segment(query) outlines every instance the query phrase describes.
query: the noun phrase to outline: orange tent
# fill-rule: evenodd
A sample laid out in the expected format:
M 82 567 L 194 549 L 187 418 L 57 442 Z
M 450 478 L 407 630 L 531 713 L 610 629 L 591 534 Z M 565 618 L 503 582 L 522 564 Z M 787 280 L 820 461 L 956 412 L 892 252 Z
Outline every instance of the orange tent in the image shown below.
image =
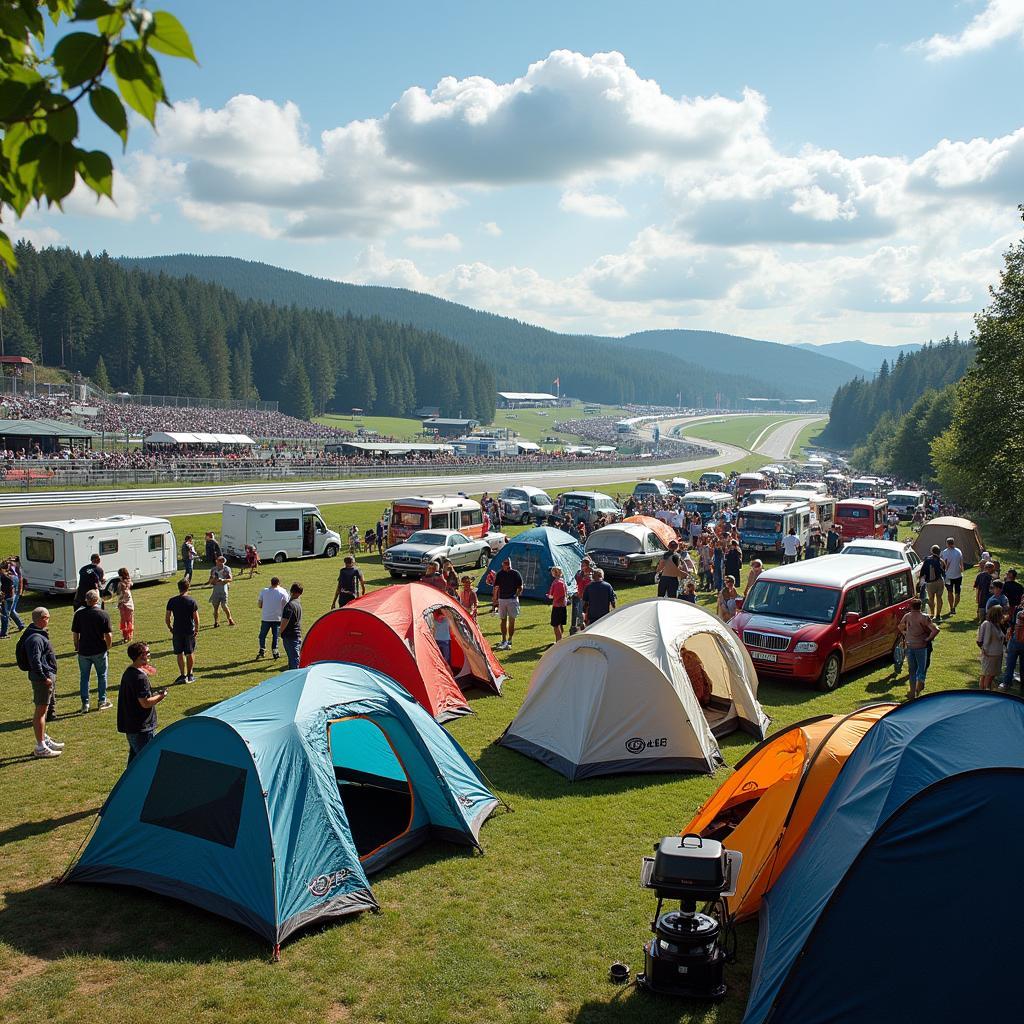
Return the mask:
M 730 901 L 730 909 L 739 921 L 756 915 L 764 897 L 798 848 L 817 811 L 848 757 L 872 726 L 898 704 L 884 703 L 866 707 L 846 715 L 824 716 L 798 723 L 767 738 L 738 763 L 734 771 L 705 804 L 682 832 L 715 839 L 744 855 L 736 894 Z
M 319 618 L 308 631 L 301 649 L 300 668 L 322 661 L 344 661 L 379 670 L 398 682 L 439 722 L 471 712 L 461 687 L 482 687 L 498 694 L 506 676 L 475 622 L 458 603 L 433 586 L 416 581 L 406 585 L 393 585 L 377 590 Z M 449 665 L 435 640 L 432 624 L 439 609 L 448 620 L 451 641 Z
M 653 517 L 641 515 L 634 515 L 624 519 L 623 522 L 645 526 L 653 532 L 667 549 L 669 542 L 679 540 L 675 530 L 668 524 Z

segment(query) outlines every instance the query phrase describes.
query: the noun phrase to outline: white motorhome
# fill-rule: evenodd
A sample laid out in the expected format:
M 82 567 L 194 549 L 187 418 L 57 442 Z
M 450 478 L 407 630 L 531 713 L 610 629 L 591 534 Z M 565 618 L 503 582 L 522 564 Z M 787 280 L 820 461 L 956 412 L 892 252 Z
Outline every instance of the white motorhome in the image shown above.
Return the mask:
M 20 527 L 20 547 L 26 587 L 38 592 L 53 595 L 75 592 L 78 582 L 78 569 L 89 563 L 92 554 L 99 554 L 107 579 L 108 594 L 120 568 L 127 567 L 135 583 L 168 578 L 177 571 L 177 545 L 171 525 L 166 519 L 125 514 L 108 517 L 25 524 Z
M 283 562 L 288 559 L 322 556 L 335 558 L 341 549 L 340 535 L 328 528 L 317 506 L 299 502 L 273 501 L 252 503 L 224 502 L 222 512 L 221 547 L 226 556 L 244 560 L 246 544 L 255 546 L 262 561 Z

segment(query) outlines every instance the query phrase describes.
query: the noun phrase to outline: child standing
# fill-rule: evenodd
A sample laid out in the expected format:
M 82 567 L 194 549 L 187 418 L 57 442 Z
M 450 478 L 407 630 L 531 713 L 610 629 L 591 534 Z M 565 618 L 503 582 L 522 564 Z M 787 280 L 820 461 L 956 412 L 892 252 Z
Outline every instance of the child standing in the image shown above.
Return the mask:
M 553 629 L 555 643 L 562 639 L 564 627 L 567 621 L 567 606 L 568 592 L 563 577 L 563 570 L 558 567 L 552 567 L 550 571 L 553 578 L 547 594 L 548 599 L 552 602 L 550 622 Z
M 477 617 L 478 599 L 476 594 L 472 586 L 472 581 L 470 576 L 466 575 L 461 577 L 460 583 L 461 585 L 457 595 L 457 600 L 471 618 L 475 621 Z
M 130 571 L 125 567 L 118 569 L 118 579 L 116 585 L 117 603 L 120 619 L 120 629 L 124 643 L 128 644 L 132 643 L 134 632 L 134 601 L 132 591 L 132 582 Z
M 679 598 L 682 600 L 692 604 L 696 604 L 697 597 L 695 584 L 693 580 L 689 580 L 685 583 L 683 591 L 679 594 Z

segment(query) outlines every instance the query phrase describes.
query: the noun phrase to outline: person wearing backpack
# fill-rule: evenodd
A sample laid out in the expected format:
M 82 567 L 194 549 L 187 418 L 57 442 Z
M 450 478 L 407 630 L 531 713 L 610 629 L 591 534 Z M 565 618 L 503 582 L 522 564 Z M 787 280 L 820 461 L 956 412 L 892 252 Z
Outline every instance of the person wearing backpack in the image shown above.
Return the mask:
M 1012 614 L 1009 625 L 1006 653 L 1006 666 L 998 688 L 1002 690 L 1006 690 L 1013 686 L 1015 670 L 1019 658 L 1022 674 L 1022 686 L 1024 686 L 1024 605 L 1020 605 Z
M 940 557 L 941 551 L 939 545 L 933 545 L 929 556 L 922 561 L 920 578 L 924 585 L 924 589 L 928 599 L 929 611 L 933 620 L 937 621 L 941 618 L 943 606 L 944 576 L 944 568 Z
M 60 757 L 65 744 L 56 742 L 46 733 L 46 721 L 54 698 L 57 669 L 57 658 L 47 631 L 50 615 L 45 607 L 34 608 L 31 616 L 32 622 L 22 634 L 15 648 L 15 655 L 18 668 L 27 673 L 33 692 L 33 729 L 36 742 L 32 756 L 39 759 Z

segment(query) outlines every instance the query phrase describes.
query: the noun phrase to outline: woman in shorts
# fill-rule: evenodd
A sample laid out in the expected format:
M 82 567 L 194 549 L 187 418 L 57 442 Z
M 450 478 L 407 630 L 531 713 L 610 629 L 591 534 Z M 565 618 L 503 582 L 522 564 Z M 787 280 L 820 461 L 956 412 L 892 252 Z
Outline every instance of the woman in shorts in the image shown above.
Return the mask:
M 120 622 L 120 629 L 124 643 L 128 644 L 132 643 L 134 632 L 134 601 L 132 591 L 132 581 L 130 571 L 125 567 L 118 569 L 118 579 L 115 585 Z
M 989 608 L 984 621 L 979 625 L 976 641 L 980 651 L 980 669 L 979 688 L 983 690 L 992 689 L 993 680 L 1000 672 L 1005 639 L 1002 626 L 1004 614 L 1003 606 L 997 604 Z
M 550 621 L 554 635 L 554 641 L 557 642 L 562 639 L 564 627 L 567 621 L 568 590 L 563 578 L 563 570 L 557 566 L 550 569 L 552 581 L 546 596 L 552 603 Z

